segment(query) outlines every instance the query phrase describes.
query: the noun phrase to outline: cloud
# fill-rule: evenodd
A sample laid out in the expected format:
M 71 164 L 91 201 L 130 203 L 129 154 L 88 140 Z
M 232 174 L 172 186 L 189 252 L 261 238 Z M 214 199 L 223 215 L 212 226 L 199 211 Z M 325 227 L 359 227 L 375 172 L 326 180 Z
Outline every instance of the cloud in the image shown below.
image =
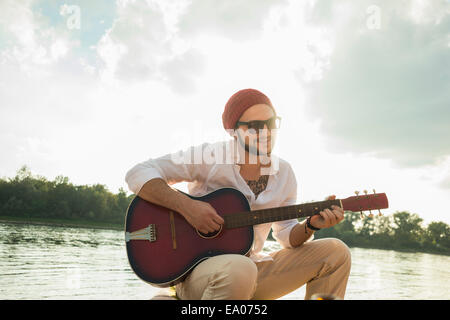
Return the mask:
M 263 30 L 263 23 L 268 17 L 270 10 L 275 6 L 284 6 L 288 1 L 272 0 L 258 0 L 236 1 L 208 0 L 199 0 L 195 1 L 191 1 L 190 4 L 181 16 L 178 25 L 181 36 L 194 36 L 197 34 L 203 34 L 211 33 L 238 41 L 252 40 L 259 37 Z
M 439 184 L 441 188 L 446 189 L 450 189 L 450 175 L 446 177 L 439 183 L 441 184 Z
M 172 59 L 162 63 L 160 69 L 165 76 L 168 84 L 175 91 L 181 93 L 186 94 L 195 90 L 195 85 L 192 81 L 196 74 L 202 73 L 205 68 L 204 60 L 202 55 L 197 49 L 190 49 L 182 55 L 177 56 Z
M 196 82 L 206 69 L 207 57 L 199 47 L 207 47 L 208 43 L 199 44 L 198 39 L 209 35 L 215 38 L 227 38 L 236 41 L 253 40 L 262 34 L 264 24 L 272 8 L 286 3 L 286 1 L 263 0 L 254 0 L 243 2 L 208 0 L 170 2 L 159 0 L 151 1 L 119 1 L 117 11 L 117 16 L 111 28 L 102 38 L 97 47 L 98 54 L 104 63 L 101 73 L 105 80 L 130 82 L 155 81 L 168 85 L 176 94 L 188 94 L 196 90 Z
M 135 83 L 150 81 L 165 83 L 177 93 L 188 94 L 195 86 L 195 79 L 203 70 L 203 57 L 201 53 L 179 39 L 174 24 L 176 24 L 177 10 L 162 2 L 152 1 L 124 1 L 119 3 L 117 10 L 117 18 L 114 22 L 112 28 L 106 32 L 97 46 L 97 51 L 104 64 L 101 72 L 104 79 L 108 80 Z
M 49 25 L 47 18 L 32 10 L 33 1 L 22 1 L 20 2 L 8 0 L 0 2 L 0 44 L 0 65 L 15 65 L 29 74 L 35 73 L 48 74 L 48 67 L 53 64 L 59 62 L 65 58 L 71 50 L 79 46 L 79 41 L 71 37 L 70 31 L 64 25 L 54 26 Z
M 400 166 L 413 166 L 432 165 L 441 157 L 450 154 L 450 107 L 450 26 L 449 3 L 444 1 L 362 1 L 357 4 L 346 2 L 317 1 L 307 14 L 310 21 L 330 35 L 333 48 L 329 55 L 319 57 L 322 64 L 322 77 L 316 81 L 306 81 L 299 70 L 297 75 L 309 94 L 309 113 L 322 120 L 322 129 L 329 139 L 329 147 L 336 151 L 366 153 L 393 159 Z M 373 11 L 367 10 L 374 2 L 380 13 L 379 29 L 370 29 L 369 19 L 373 18 Z
M 1 42 L 7 44 L 0 48 L 0 121 L 2 132 L 15 128 L 26 135 L 41 131 L 49 131 L 41 124 L 46 122 L 51 114 L 51 119 L 61 121 L 69 118 L 75 125 L 84 118 L 84 114 L 80 111 L 80 106 L 89 94 L 86 88 L 92 88 L 93 77 L 91 72 L 86 71 L 87 65 L 77 54 L 79 43 L 71 34 L 64 24 L 58 27 L 49 25 L 49 20 L 33 9 L 33 1 L 1 1 L 0 6 L 0 30 L 3 30 Z
M 78 139 L 84 136 L 96 106 L 91 103 L 95 90 L 95 76 L 78 54 L 79 43 L 63 23 L 58 27 L 49 24 L 49 20 L 33 9 L 33 1 L 1 1 L 0 6 L 0 17 L 1 43 L 6 44 L 0 48 L 0 144 L 3 155 L 1 163 L 2 171 L 14 171 L 21 165 L 31 163 L 35 166 L 56 168 L 63 155 L 82 153 L 83 146 Z M 58 9 L 54 15 L 60 15 Z

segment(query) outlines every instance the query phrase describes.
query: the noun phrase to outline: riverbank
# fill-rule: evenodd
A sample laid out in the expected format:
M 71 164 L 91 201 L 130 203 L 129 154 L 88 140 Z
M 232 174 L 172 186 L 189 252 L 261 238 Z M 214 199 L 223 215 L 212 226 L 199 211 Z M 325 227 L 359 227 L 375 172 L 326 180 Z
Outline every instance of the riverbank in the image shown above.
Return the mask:
M 349 248 L 371 249 L 387 250 L 408 253 L 422 253 L 439 255 L 446 256 L 450 256 L 450 252 L 436 249 L 432 250 L 416 249 L 412 248 L 390 247 L 385 247 L 374 245 L 375 246 L 363 245 L 357 245 L 359 246 L 352 245 L 348 245 Z
M 59 227 L 87 228 L 114 230 L 120 231 L 124 230 L 124 225 L 122 224 L 103 222 L 93 221 L 78 219 L 71 220 L 65 219 L 39 218 L 22 217 L 0 216 L 0 223 L 26 224 L 37 225 L 45 225 Z

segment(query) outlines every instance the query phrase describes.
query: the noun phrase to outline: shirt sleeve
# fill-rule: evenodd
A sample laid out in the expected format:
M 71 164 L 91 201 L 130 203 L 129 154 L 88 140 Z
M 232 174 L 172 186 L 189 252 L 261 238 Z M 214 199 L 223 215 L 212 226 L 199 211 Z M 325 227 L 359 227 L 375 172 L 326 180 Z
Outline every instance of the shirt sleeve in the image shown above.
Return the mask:
M 272 223 L 272 235 L 277 242 L 284 248 L 292 248 L 291 244 L 289 239 L 292 228 L 298 224 L 298 219 L 291 219 Z M 297 200 L 297 184 L 294 172 L 288 164 L 288 176 L 286 184 L 285 183 L 287 197 L 281 204 L 280 206 L 287 206 L 296 204 Z
M 126 173 L 125 180 L 129 188 L 133 193 L 138 194 L 143 185 L 148 181 L 157 178 L 165 180 L 168 184 L 172 184 L 184 181 L 189 182 L 206 180 L 212 165 L 203 161 L 203 150 L 209 144 L 205 144 L 189 148 L 183 151 L 165 155 L 161 157 L 145 161 L 137 164 Z

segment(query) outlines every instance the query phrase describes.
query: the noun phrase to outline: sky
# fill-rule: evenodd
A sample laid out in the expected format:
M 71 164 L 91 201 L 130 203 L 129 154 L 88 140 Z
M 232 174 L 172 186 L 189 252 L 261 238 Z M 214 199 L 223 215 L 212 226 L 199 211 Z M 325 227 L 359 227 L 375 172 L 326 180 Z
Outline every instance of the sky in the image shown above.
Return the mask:
M 87 1 L 2 0 L 0 6 L 0 177 L 13 177 L 20 166 L 27 165 L 34 174 L 53 179 L 59 175 L 67 176 L 74 185 L 103 183 L 113 192 L 128 188 L 124 180 L 126 172 L 137 163 L 203 143 L 229 139 L 222 125 L 221 116 L 228 98 L 239 89 L 252 88 L 262 91 L 269 97 L 282 119 L 274 152 L 291 164 L 298 182 L 298 202 L 319 201 L 331 194 L 344 198 L 354 195 L 354 191 L 386 192 L 390 206 L 385 215 L 400 211 L 416 213 L 427 223 L 434 221 L 450 222 L 450 93 L 450 0 L 411 0 L 405 1 L 257 0 L 233 1 L 211 0 Z

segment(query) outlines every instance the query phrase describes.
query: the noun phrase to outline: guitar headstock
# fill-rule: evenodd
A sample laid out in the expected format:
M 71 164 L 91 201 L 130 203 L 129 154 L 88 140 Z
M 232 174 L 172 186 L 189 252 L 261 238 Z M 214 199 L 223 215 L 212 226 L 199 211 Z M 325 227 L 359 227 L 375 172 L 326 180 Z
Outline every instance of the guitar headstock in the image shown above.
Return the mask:
M 388 208 L 388 201 L 387 197 L 385 193 L 378 193 L 373 189 L 374 194 L 368 194 L 367 190 L 364 190 L 364 194 L 360 195 L 359 191 L 355 191 L 356 196 L 349 197 L 345 199 L 341 199 L 342 204 L 344 211 L 360 212 L 363 217 L 363 211 L 370 211 L 369 217 L 373 217 L 372 210 L 378 210 L 378 216 L 382 215 L 380 209 Z

